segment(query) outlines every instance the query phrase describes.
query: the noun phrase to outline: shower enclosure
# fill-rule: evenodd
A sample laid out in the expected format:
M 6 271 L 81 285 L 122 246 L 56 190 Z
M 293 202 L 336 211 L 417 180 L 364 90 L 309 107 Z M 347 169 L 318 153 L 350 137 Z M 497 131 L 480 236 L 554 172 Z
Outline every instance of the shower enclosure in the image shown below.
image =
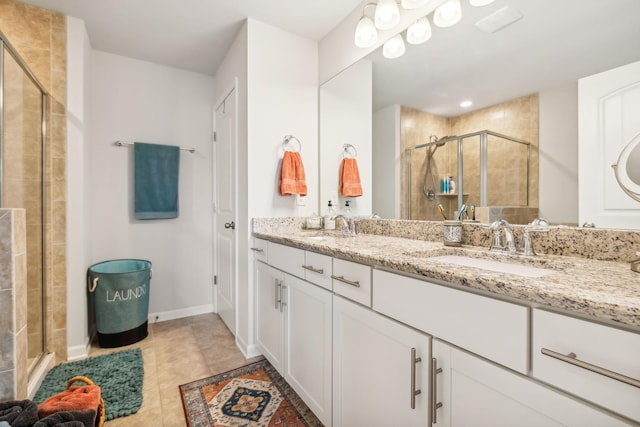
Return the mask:
M 28 368 L 30 373 L 43 356 L 45 347 L 44 308 L 45 271 L 44 230 L 45 187 L 44 182 L 44 158 L 46 138 L 46 115 L 47 93 L 2 33 L 0 33 L 0 208 L 24 208 L 26 213 L 27 299 Z
M 522 140 L 487 130 L 464 135 L 439 138 L 431 136 L 430 142 L 406 149 L 404 156 L 408 187 L 405 192 L 408 219 L 433 220 L 443 219 L 437 208 L 441 203 L 446 219 L 454 219 L 459 208 L 464 204 L 480 207 L 528 207 L 530 203 L 530 171 L 531 143 Z M 455 182 L 454 186 L 443 185 L 443 180 L 451 180 Z

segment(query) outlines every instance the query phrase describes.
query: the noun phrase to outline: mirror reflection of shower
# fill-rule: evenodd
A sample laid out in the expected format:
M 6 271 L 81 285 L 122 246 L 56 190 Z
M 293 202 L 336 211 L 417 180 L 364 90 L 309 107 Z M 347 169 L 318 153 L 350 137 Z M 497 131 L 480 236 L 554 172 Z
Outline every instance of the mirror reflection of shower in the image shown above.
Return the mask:
M 423 186 L 423 192 L 428 201 L 436 201 L 436 190 L 439 184 L 438 182 L 436 170 L 433 157 L 438 148 L 444 145 L 446 143 L 440 140 L 436 135 L 430 135 L 429 140 L 433 145 L 426 145 L 426 165 Z
M 493 207 L 517 209 L 529 206 L 529 193 L 530 143 L 505 135 L 485 130 L 459 136 L 447 136 L 439 138 L 430 134 L 429 142 L 408 148 L 405 153 L 405 168 L 408 184 L 404 195 L 407 207 L 407 219 L 426 220 L 440 220 L 444 216 L 450 219 L 456 218 L 458 209 L 464 204 L 480 208 Z M 440 205 L 443 215 L 437 210 Z

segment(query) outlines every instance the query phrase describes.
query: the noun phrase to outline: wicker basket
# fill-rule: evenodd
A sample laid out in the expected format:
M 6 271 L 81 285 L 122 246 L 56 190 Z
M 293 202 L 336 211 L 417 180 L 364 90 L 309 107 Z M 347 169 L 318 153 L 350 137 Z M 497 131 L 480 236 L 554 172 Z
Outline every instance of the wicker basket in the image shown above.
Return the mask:
M 100 396 L 100 402 L 97 410 L 96 427 L 103 427 L 105 420 L 105 409 L 104 400 Z M 67 390 L 76 382 L 80 381 L 86 383 L 86 385 L 96 385 L 92 380 L 87 377 L 83 376 L 76 376 L 72 378 L 67 382 Z

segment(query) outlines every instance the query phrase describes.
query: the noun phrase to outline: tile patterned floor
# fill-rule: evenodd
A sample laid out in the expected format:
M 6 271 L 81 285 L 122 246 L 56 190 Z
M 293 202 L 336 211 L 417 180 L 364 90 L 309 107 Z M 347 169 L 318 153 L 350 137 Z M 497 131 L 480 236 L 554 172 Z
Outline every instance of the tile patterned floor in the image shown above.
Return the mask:
M 179 389 L 179 385 L 236 368 L 260 359 L 245 359 L 235 344 L 235 340 L 220 318 L 214 313 L 150 324 L 148 337 L 138 343 L 114 349 L 102 349 L 96 345 L 90 349 L 90 357 L 131 348 L 141 347 L 142 351 L 145 371 L 144 376 L 143 403 L 138 413 L 127 417 L 118 418 L 105 423 L 105 427 L 182 427 L 186 425 Z

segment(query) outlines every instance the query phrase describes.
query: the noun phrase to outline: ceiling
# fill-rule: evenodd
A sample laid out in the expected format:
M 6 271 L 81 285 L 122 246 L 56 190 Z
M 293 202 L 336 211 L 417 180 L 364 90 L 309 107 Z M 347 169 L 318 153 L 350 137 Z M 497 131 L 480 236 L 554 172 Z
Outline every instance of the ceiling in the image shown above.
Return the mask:
M 244 21 L 248 17 L 312 40 L 320 40 L 359 4 L 360 0 L 162 0 L 24 0 L 24 2 L 61 12 L 66 15 L 84 19 L 92 48 L 98 50 L 209 75 L 214 75 Z
M 640 60 L 640 0 L 498 0 L 484 7 L 470 7 L 468 1 L 462 0 L 462 20 L 452 28 L 433 27 L 433 37 L 425 43 L 417 46 L 408 45 L 405 55 L 397 59 L 383 59 L 379 49 L 368 56 L 373 62 L 374 92 L 374 110 L 393 104 L 400 104 L 447 117 L 451 117 L 545 89 L 574 83 L 580 78 Z M 492 34 L 483 33 L 473 25 L 479 20 L 506 6 L 519 10 L 524 18 Z M 470 110 L 461 108 L 458 103 L 469 98 L 474 104 Z

